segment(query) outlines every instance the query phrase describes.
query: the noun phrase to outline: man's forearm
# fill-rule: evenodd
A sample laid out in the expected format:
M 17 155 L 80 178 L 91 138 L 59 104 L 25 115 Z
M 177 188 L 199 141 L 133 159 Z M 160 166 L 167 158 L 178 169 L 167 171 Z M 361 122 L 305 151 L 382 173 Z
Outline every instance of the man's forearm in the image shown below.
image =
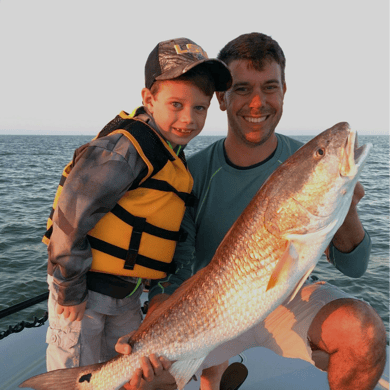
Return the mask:
M 154 310 L 161 304 L 171 296 L 168 294 L 158 294 L 153 297 L 149 303 L 147 314 L 145 318 L 145 319 L 149 317 Z
M 344 222 L 334 236 L 332 240 L 333 245 L 341 252 L 346 253 L 352 252 L 364 239 L 365 233 L 363 226 L 360 220 L 358 215 L 356 206 L 352 205 L 350 209 Z
M 351 205 L 344 222 L 336 233 L 326 251 L 328 261 L 344 274 L 350 277 L 358 278 L 364 274 L 368 266 L 371 248 L 371 240 L 369 235 L 364 229 L 357 212 L 357 205 L 364 195 L 364 187 L 358 182 L 355 187 Z

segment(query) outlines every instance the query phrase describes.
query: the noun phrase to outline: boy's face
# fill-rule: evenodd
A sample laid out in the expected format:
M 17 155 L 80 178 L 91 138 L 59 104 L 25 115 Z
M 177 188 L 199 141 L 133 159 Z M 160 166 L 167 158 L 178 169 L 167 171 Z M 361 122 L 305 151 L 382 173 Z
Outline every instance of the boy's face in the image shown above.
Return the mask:
M 147 88 L 143 89 L 142 94 L 144 104 L 152 115 L 162 135 L 171 143 L 172 147 L 179 145 L 184 145 L 200 133 L 204 126 L 208 110 L 212 96 L 206 96 L 200 89 L 190 82 L 186 81 L 180 81 L 169 80 L 162 82 L 155 97 L 150 92 Z

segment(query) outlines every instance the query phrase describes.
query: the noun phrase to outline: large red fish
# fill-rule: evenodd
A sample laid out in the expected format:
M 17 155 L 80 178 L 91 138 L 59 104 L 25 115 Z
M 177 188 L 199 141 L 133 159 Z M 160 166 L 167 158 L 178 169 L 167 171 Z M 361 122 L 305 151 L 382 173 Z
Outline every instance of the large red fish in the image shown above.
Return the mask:
M 351 131 L 347 123 L 340 123 L 322 133 L 301 148 L 287 160 L 270 176 L 229 231 L 218 248 L 210 264 L 187 281 L 145 321 L 131 339 L 133 353 L 125 356 L 119 356 L 107 362 L 84 367 L 54 371 L 34 377 L 24 382 L 20 387 L 31 387 L 38 390 L 117 390 L 131 378 L 139 363 L 140 357 L 154 353 L 175 361 L 170 370 L 176 380 L 179 390 L 183 389 L 210 351 L 226 341 L 237 336 L 261 321 L 286 299 L 291 299 L 312 270 L 344 220 L 349 209 L 354 189 L 371 145 L 355 149 L 355 131 Z

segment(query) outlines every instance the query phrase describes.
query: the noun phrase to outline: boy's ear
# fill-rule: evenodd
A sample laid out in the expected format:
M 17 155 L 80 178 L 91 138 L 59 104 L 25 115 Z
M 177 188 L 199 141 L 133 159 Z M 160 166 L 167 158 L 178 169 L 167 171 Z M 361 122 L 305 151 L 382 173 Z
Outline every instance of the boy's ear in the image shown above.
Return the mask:
M 216 96 L 218 100 L 221 112 L 222 111 L 226 111 L 225 93 L 227 92 L 220 92 L 216 91 Z
M 141 92 L 143 104 L 148 110 L 152 115 L 153 113 L 153 103 L 154 99 L 152 94 L 150 90 L 147 88 L 143 88 Z

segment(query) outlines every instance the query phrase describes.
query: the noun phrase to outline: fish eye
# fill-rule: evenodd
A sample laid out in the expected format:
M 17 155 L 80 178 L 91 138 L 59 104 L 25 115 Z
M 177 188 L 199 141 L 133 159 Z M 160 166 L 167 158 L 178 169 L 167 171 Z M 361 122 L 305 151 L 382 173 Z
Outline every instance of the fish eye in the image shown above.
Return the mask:
M 317 152 L 315 153 L 317 157 L 323 157 L 321 156 L 325 155 L 325 149 L 323 148 L 319 148 L 315 151 Z

